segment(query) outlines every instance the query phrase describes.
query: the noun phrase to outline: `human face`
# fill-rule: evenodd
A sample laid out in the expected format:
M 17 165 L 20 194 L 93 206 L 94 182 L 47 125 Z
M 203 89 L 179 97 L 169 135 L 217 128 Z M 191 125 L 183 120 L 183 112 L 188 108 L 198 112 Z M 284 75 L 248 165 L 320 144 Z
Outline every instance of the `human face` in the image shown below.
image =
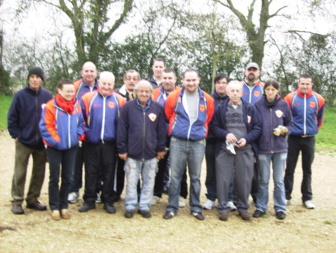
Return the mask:
M 164 62 L 162 61 L 154 61 L 152 68 L 153 72 L 155 78 L 161 80 L 163 71 L 165 67 Z
M 74 85 L 72 84 L 63 84 L 63 85 L 62 89 L 58 89 L 58 92 L 62 97 L 63 98 L 67 101 L 71 101 L 74 97 L 75 96 L 75 92 Z
M 215 83 L 215 89 L 216 93 L 220 96 L 225 96 L 226 94 L 226 88 L 228 83 L 226 79 L 227 78 L 223 78 L 221 79 L 216 82 Z
M 40 76 L 36 75 L 37 74 L 33 74 L 29 76 L 29 87 L 34 90 L 37 91 L 38 91 L 41 85 L 41 84 L 43 81 Z
M 227 95 L 228 95 L 230 100 L 233 105 L 238 105 L 240 102 L 242 95 L 242 87 L 237 85 L 231 85 L 227 87 Z
M 139 80 L 139 76 L 137 72 L 132 73 L 128 72 L 130 73 L 127 73 L 125 78 L 123 78 L 124 84 L 125 82 L 126 88 L 127 90 L 132 92 L 133 91 L 135 86 Z
M 104 77 L 99 79 L 99 83 L 100 93 L 105 97 L 111 94 L 112 94 L 114 87 L 114 81 L 109 78 Z
M 193 71 L 189 72 L 186 72 L 182 80 L 183 82 L 183 84 L 187 93 L 192 94 L 193 94 L 196 92 L 197 92 L 200 80 L 197 73 Z
M 82 76 L 85 83 L 89 85 L 93 85 L 95 84 L 95 80 L 97 77 L 98 73 L 95 65 L 91 62 L 88 62 L 84 64 L 82 69 L 80 73 L 81 73 Z
M 245 71 L 245 76 L 247 80 L 252 82 L 253 81 L 254 81 L 258 79 L 260 75 L 260 71 L 255 68 L 251 67 L 253 68 L 250 68 L 246 70 Z
M 303 94 L 307 94 L 312 88 L 313 85 L 312 80 L 311 78 L 300 78 L 298 84 L 298 88 Z
M 171 72 L 167 73 L 163 72 L 162 77 L 162 85 L 165 91 L 168 93 L 174 90 L 177 79 L 177 78 L 173 72 Z
M 142 106 L 146 106 L 146 105 L 148 101 L 151 97 L 152 96 L 152 92 L 150 87 L 141 85 L 136 92 L 137 97 L 139 101 Z
M 277 95 L 279 90 L 278 90 L 271 85 L 269 85 L 265 90 L 266 97 L 269 102 L 270 102 L 274 101 Z

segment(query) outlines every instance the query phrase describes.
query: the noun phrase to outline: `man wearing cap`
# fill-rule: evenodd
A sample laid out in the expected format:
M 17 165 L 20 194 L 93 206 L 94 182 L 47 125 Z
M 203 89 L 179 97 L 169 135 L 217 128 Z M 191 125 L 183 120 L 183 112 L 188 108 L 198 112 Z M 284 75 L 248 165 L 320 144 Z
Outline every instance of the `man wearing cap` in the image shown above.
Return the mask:
M 32 155 L 33 161 L 32 174 L 26 199 L 27 207 L 33 209 L 42 211 L 47 209 L 45 205 L 41 204 L 38 200 L 44 179 L 45 173 L 46 153 L 38 125 L 41 115 L 42 105 L 52 99 L 51 93 L 47 90 L 42 88 L 41 84 L 44 80 L 44 75 L 43 70 L 39 67 L 34 67 L 29 70 L 28 79 L 28 83 L 26 87 L 20 90 L 15 94 L 8 113 L 8 130 L 11 136 L 15 141 L 15 161 L 11 192 L 12 198 L 12 207 L 11 211 L 15 214 L 25 214 L 21 204 L 24 200 L 24 191 L 29 157 Z
M 264 83 L 259 80 L 260 74 L 261 74 L 259 65 L 258 64 L 254 62 L 250 62 L 246 67 L 245 72 L 245 79 L 242 81 L 243 85 L 243 91 L 242 100 L 243 100 L 252 104 L 253 104 L 263 97 L 263 91 Z M 252 183 L 251 195 L 255 204 L 256 198 L 259 186 L 258 171 L 258 164 L 256 161 L 254 168 L 254 175 Z

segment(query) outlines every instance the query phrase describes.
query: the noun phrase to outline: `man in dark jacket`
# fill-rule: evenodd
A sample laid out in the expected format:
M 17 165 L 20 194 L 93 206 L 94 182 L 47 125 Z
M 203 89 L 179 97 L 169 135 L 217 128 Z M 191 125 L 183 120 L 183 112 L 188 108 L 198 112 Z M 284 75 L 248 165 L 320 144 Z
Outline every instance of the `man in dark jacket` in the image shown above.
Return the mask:
M 142 181 L 142 186 L 139 204 L 139 213 L 145 218 L 150 218 L 151 214 L 149 210 L 152 201 L 155 178 L 157 170 L 157 159 L 163 159 L 165 154 L 166 135 L 166 122 L 163 107 L 158 103 L 151 99 L 153 91 L 151 84 L 145 80 L 140 80 L 135 87 L 136 99 L 125 104 L 121 111 L 121 115 L 118 122 L 117 137 L 117 146 L 119 157 L 125 161 L 125 172 L 127 181 L 126 188 L 125 209 L 126 207 L 125 218 L 133 218 L 135 211 L 138 202 L 137 186 L 141 173 Z
M 24 191 L 29 157 L 32 155 L 33 161 L 32 175 L 26 200 L 28 208 L 42 211 L 47 209 L 46 206 L 41 204 L 38 200 L 44 179 L 46 158 L 46 153 L 38 125 L 41 115 L 42 105 L 52 99 L 52 95 L 49 91 L 42 88 L 41 84 L 44 80 L 44 74 L 42 69 L 38 67 L 34 67 L 29 70 L 28 79 L 28 83 L 26 87 L 20 90 L 15 94 L 8 113 L 8 130 L 11 136 L 15 141 L 16 146 L 14 172 L 12 183 L 12 212 L 15 214 L 24 214 L 22 203 L 24 199 Z

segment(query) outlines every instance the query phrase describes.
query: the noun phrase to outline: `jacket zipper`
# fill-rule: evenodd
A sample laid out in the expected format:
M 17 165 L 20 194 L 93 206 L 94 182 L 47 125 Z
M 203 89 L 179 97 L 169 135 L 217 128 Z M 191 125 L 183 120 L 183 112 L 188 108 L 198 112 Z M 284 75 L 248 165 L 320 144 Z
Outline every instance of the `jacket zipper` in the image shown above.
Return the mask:
M 270 108 L 270 121 L 271 125 L 270 123 L 271 131 L 271 153 L 275 152 L 272 150 L 274 150 L 273 137 L 274 139 L 273 134 L 273 121 L 272 112 L 272 108 Z
M 304 123 L 302 124 L 304 124 L 303 128 L 304 126 L 303 133 L 305 136 L 306 134 L 306 102 L 307 104 L 306 97 L 306 93 L 304 96 Z
M 102 123 L 101 136 L 101 140 L 104 145 L 104 135 L 105 123 L 106 107 L 106 97 L 103 97 L 103 108 Z
M 146 117 L 146 113 L 144 112 L 143 112 L 144 120 L 143 135 L 143 154 L 142 159 L 143 163 L 145 159 L 144 160 L 145 148 L 145 138 L 146 140 L 145 135 L 146 122 L 145 124 Z

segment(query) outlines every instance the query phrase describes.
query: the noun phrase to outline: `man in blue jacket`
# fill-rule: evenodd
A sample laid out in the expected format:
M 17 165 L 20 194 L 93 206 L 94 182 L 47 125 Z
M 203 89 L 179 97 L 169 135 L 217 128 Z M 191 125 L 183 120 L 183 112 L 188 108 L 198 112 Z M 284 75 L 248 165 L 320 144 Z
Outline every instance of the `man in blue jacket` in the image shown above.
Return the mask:
M 120 158 L 126 161 L 125 166 L 126 181 L 125 218 L 133 218 L 138 202 L 137 186 L 141 173 L 142 185 L 139 204 L 139 213 L 145 218 L 150 218 L 151 214 L 149 209 L 151 205 L 156 172 L 157 172 L 157 160 L 163 159 L 165 155 L 166 135 L 167 135 L 165 114 L 161 105 L 151 99 L 153 91 L 152 85 L 147 80 L 140 80 L 135 87 L 136 99 L 126 103 L 122 109 L 120 118 L 118 122 L 117 137 L 117 147 Z
M 24 199 L 24 191 L 29 157 L 32 155 L 33 161 L 32 175 L 26 200 L 28 208 L 42 211 L 47 209 L 46 206 L 41 204 L 38 200 L 44 179 L 45 173 L 46 153 L 38 125 L 41 115 L 42 109 L 42 105 L 52 99 L 52 95 L 49 91 L 42 88 L 41 84 L 44 80 L 44 75 L 43 70 L 39 67 L 34 67 L 29 70 L 28 79 L 28 83 L 26 87 L 20 90 L 15 94 L 8 113 L 8 130 L 11 136 L 15 141 L 16 150 L 15 151 L 15 163 L 11 194 L 12 194 L 12 212 L 15 214 L 24 214 L 22 203 Z

